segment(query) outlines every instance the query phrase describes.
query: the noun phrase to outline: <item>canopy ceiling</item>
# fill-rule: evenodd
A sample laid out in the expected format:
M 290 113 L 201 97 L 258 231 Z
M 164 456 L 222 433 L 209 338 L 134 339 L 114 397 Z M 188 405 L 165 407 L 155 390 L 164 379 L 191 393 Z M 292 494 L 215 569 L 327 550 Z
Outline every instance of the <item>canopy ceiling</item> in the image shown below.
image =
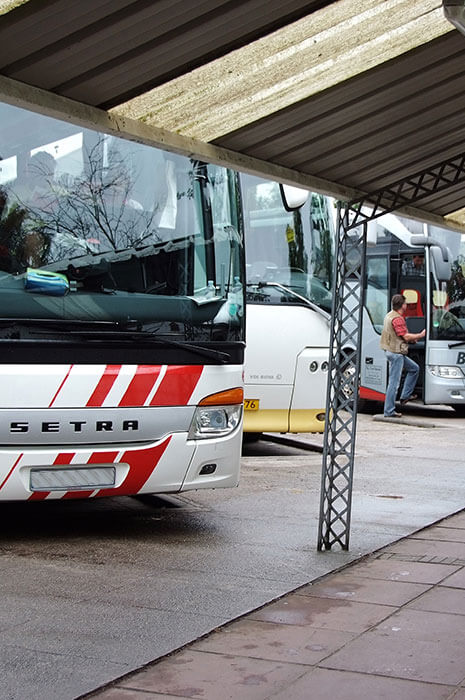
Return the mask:
M 6 101 L 85 120 L 108 123 L 114 130 L 248 170 L 349 199 L 387 186 L 464 152 L 465 64 L 465 39 L 444 17 L 440 0 L 202 0 L 0 0 L 0 97 Z M 465 186 L 461 184 L 420 200 L 409 213 L 431 221 L 446 216 L 455 224 L 464 225 Z

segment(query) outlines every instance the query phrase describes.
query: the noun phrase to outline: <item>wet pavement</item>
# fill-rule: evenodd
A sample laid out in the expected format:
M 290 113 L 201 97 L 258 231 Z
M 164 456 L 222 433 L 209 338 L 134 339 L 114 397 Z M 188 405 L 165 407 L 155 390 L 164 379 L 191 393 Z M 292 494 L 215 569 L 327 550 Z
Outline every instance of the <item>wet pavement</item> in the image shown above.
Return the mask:
M 465 420 L 449 410 L 409 406 L 400 424 L 378 421 L 363 413 L 358 418 L 350 547 L 349 551 L 316 552 L 320 490 L 322 435 L 296 435 L 287 443 L 278 434 L 245 447 L 239 488 L 133 499 L 123 498 L 29 504 L 3 504 L 0 514 L 0 554 L 3 574 L 0 578 L 0 649 L 1 697 L 12 700 L 37 697 L 58 700 L 78 698 L 121 679 L 211 635 L 284 598 L 296 595 L 306 586 L 394 543 L 464 508 L 465 454 Z M 143 691 L 118 689 L 119 693 L 137 692 L 143 698 Z M 256 687 L 252 676 L 249 691 Z M 271 624 L 260 619 L 253 624 Z
M 354 700 L 363 697 L 414 700 L 465 699 L 465 510 L 465 465 L 462 460 L 465 444 L 464 421 L 448 410 L 411 406 L 394 425 L 376 415 L 359 415 L 350 554 L 355 560 L 343 559 L 349 553 L 335 552 L 317 553 L 310 544 L 306 549 L 307 561 L 331 564 L 333 569 L 240 616 L 174 651 L 86 696 L 106 700 L 141 700 L 145 698 L 180 698 L 272 700 Z M 248 446 L 243 462 L 247 468 L 253 455 L 284 444 L 282 436 L 271 435 L 266 442 Z M 292 445 L 322 448 L 322 436 L 298 435 L 291 438 Z
M 399 541 L 360 561 L 299 589 L 219 629 L 179 651 L 91 696 L 103 700 L 137 700 L 161 698 L 183 698 L 261 700 L 357 700 L 361 697 L 412 700 L 465 700 L 465 511 Z

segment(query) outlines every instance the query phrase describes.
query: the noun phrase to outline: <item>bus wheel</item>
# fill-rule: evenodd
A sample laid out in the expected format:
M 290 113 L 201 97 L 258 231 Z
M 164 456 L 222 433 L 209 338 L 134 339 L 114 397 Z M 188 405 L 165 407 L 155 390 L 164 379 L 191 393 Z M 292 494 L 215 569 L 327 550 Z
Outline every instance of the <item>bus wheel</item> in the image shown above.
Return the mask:
M 347 366 L 347 357 L 344 353 L 344 351 L 342 351 L 340 363 L 340 367 L 342 367 L 342 374 L 344 382 L 342 388 L 342 393 L 347 400 L 353 398 L 353 379 L 355 372 L 355 366 Z

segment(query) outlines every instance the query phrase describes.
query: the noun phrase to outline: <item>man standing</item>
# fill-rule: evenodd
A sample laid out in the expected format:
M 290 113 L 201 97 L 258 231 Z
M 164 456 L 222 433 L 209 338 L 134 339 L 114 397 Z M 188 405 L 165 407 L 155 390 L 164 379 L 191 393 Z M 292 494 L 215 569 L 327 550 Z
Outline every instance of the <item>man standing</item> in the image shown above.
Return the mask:
M 407 356 L 409 343 L 415 343 L 426 335 L 425 329 L 419 333 L 410 333 L 403 317 L 407 306 L 405 297 L 401 294 L 395 294 L 391 301 L 391 311 L 385 316 L 380 344 L 386 355 L 389 367 L 389 379 L 385 397 L 384 412 L 384 417 L 400 417 L 402 414 L 395 411 L 395 401 L 400 382 L 403 369 L 407 371 L 400 398 L 401 405 L 410 400 L 417 398 L 413 391 L 415 387 L 419 372 L 419 365 Z

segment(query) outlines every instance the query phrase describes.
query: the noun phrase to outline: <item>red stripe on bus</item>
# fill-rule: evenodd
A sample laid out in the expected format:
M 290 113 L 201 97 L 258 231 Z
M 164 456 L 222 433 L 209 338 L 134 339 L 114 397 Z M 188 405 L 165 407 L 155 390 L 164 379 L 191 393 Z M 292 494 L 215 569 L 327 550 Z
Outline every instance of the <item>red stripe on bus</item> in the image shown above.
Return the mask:
M 93 490 L 80 491 L 76 490 L 77 491 L 69 491 L 64 494 L 61 500 L 70 499 L 81 499 L 88 498 L 93 493 L 95 489 L 91 489 Z
M 72 369 L 73 365 L 71 365 L 68 370 L 68 371 L 66 375 L 62 381 L 52 400 L 49 404 L 49 407 L 52 407 L 54 403 L 62 389 L 70 374 Z
M 113 464 L 118 454 L 118 451 L 111 451 L 107 452 L 95 452 L 91 455 L 87 461 L 87 464 Z
M 120 461 L 128 464 L 130 468 L 126 478 L 120 486 L 116 488 L 102 489 L 95 495 L 100 496 L 135 495 L 140 491 L 152 474 L 166 449 L 170 441 L 172 436 L 169 436 L 164 442 L 152 448 L 130 451 L 123 454 Z
M 107 365 L 103 374 L 93 392 L 86 405 L 88 407 L 98 407 L 102 406 L 103 402 L 112 388 L 121 369 L 121 365 Z
M 194 366 L 172 366 L 168 367 L 167 371 L 157 391 L 150 404 L 152 406 L 172 406 L 177 405 L 182 406 L 187 405 L 197 385 L 203 370 L 203 365 Z
M 75 453 L 59 453 L 55 459 L 53 463 L 55 465 L 61 465 L 70 464 L 75 455 Z
M 366 387 L 359 387 L 359 394 L 360 398 L 378 401 L 383 401 L 384 403 L 385 398 L 385 394 Z
M 36 491 L 31 494 L 27 500 L 30 501 L 36 501 L 45 500 L 49 494 L 51 492 L 45 491 Z
M 137 369 L 136 374 L 130 383 L 124 395 L 119 403 L 119 407 L 126 406 L 143 406 L 146 400 L 153 388 L 159 376 L 161 370 L 161 366 L 141 365 Z

